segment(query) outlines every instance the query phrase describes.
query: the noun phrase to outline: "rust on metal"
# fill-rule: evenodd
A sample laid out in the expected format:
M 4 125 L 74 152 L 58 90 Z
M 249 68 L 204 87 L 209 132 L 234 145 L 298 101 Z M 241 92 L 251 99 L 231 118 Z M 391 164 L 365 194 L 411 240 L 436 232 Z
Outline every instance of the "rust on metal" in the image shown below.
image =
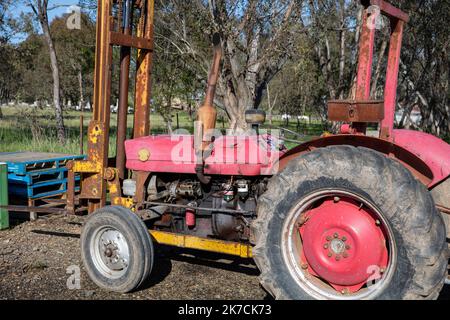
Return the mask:
M 404 23 L 402 20 L 395 20 L 391 19 L 391 32 L 386 77 L 385 88 L 384 92 L 385 98 L 385 111 L 386 115 L 384 120 L 381 123 L 380 138 L 393 141 L 393 129 L 396 105 L 398 78 L 400 59 L 400 53 L 402 45 L 402 38 Z
M 107 168 L 105 171 L 104 176 L 107 181 L 111 204 L 113 205 L 117 205 L 132 209 L 134 206 L 134 202 L 132 198 L 126 197 L 122 197 L 120 180 L 118 170 L 117 168 Z
M 355 100 L 334 100 L 328 102 L 328 116 L 329 120 L 334 121 L 357 122 L 378 122 L 384 119 L 384 101 L 370 100 L 357 101 Z
M 138 49 L 136 64 L 137 65 L 136 78 L 135 101 L 135 110 L 133 132 L 133 137 L 137 138 L 149 135 L 150 129 L 150 108 L 151 86 L 151 71 L 153 56 L 153 51 L 148 49 Z M 141 0 L 141 17 L 140 15 L 137 31 L 137 37 L 144 38 L 153 43 L 154 19 L 154 0 Z M 138 205 L 145 200 L 145 183 L 151 173 L 138 171 L 133 173 L 137 186 L 134 200 Z
M 137 66 L 135 97 L 135 109 L 133 137 L 136 138 L 146 136 L 149 134 L 150 126 L 150 105 L 151 83 L 151 70 L 153 54 L 153 51 L 148 49 L 138 49 L 136 64 Z M 137 31 L 137 37 L 146 39 L 153 43 L 154 15 L 154 0 L 143 1 L 140 20 Z
M 67 198 L 66 209 L 69 214 L 75 214 L 75 173 L 73 169 L 73 163 L 74 162 L 70 161 L 67 164 L 68 171 L 67 190 L 66 196 Z
M 368 7 L 369 6 L 375 6 L 379 7 L 381 12 L 387 16 L 393 18 L 398 19 L 406 23 L 409 22 L 409 15 L 400 10 L 389 3 L 383 0 L 362 0 L 361 2 L 364 6 Z
M 370 25 L 371 14 L 369 9 L 365 7 L 363 14 L 362 23 L 362 27 L 359 46 L 359 54 L 356 87 L 355 100 L 370 100 L 370 90 L 372 69 L 374 46 L 375 28 Z M 367 124 L 362 122 L 355 122 L 352 127 L 359 133 L 365 134 L 366 132 Z
M 111 32 L 110 34 L 110 38 L 111 44 L 121 46 L 139 48 L 137 49 L 153 50 L 153 44 L 151 40 L 144 38 L 136 37 L 128 35 L 123 33 L 115 32 Z
M 214 100 L 219 74 L 220 64 L 222 56 L 221 40 L 218 34 L 215 34 L 213 38 L 214 47 L 213 52 L 214 52 L 212 65 L 208 77 L 208 82 L 207 89 L 204 102 L 202 106 L 198 110 L 197 120 L 202 127 L 200 131 L 202 141 L 201 148 L 202 150 L 206 150 L 211 142 L 210 131 L 215 128 L 217 116 L 217 112 L 214 106 Z
M 94 81 L 94 92 L 93 117 L 89 125 L 88 132 L 88 140 L 87 161 L 74 161 L 72 169 L 69 170 L 69 180 L 73 180 L 75 171 L 81 173 L 81 189 L 80 198 L 87 199 L 89 213 L 90 213 L 104 206 L 106 202 L 106 184 L 103 178 L 103 170 L 108 164 L 109 131 L 110 123 L 111 70 L 112 56 L 112 48 L 109 37 L 114 21 L 111 17 L 113 0 L 107 0 L 105 1 L 98 1 L 97 14 L 96 43 L 96 57 Z M 73 200 L 75 196 L 75 182 L 69 181 L 68 194 L 68 202 L 67 206 L 73 213 Z
M 365 134 L 368 122 L 381 122 L 380 129 L 380 138 L 387 140 L 392 141 L 393 137 L 393 128 L 400 57 L 401 44 L 404 25 L 409 19 L 408 15 L 397 8 L 382 0 L 362 0 L 361 2 L 364 7 L 361 26 L 361 33 L 359 45 L 359 53 L 355 95 L 354 100 L 369 102 L 371 85 L 373 56 L 375 40 L 376 25 L 375 25 L 380 13 L 390 18 L 391 28 L 390 47 L 389 51 L 384 95 L 385 95 L 383 110 L 382 111 L 380 102 L 347 104 L 345 107 L 346 102 L 331 101 L 329 105 L 329 112 L 330 120 L 335 121 L 344 121 L 351 122 L 351 127 L 346 126 L 348 132 L 356 134 Z M 374 6 L 378 7 L 379 11 L 371 9 Z
M 67 209 L 49 207 L 41 206 L 38 207 L 34 206 L 27 206 L 13 205 L 9 205 L 7 206 L 0 206 L 0 209 L 5 209 L 11 212 L 31 212 L 38 213 L 59 214 L 67 214 Z
M 139 171 L 135 171 L 134 174 L 135 174 L 136 186 L 136 193 L 134 199 L 134 200 L 138 207 L 144 203 L 145 199 L 145 188 L 146 182 L 150 176 L 150 172 Z
M 126 174 L 125 159 L 125 148 L 124 143 L 127 137 L 127 121 L 128 105 L 129 83 L 130 72 L 131 50 L 132 43 L 125 45 L 124 43 L 114 38 L 117 36 L 119 37 L 134 38 L 130 35 L 132 32 L 132 24 L 133 10 L 131 0 L 125 0 L 125 5 L 124 7 L 122 1 L 119 2 L 119 13 L 121 13 L 120 18 L 123 18 L 123 25 L 121 25 L 122 19 L 118 19 L 119 22 L 118 29 L 122 30 L 122 33 L 117 33 L 111 32 L 110 38 L 111 44 L 122 45 L 121 50 L 119 94 L 119 104 L 117 112 L 117 128 L 116 151 L 116 165 L 120 179 L 124 179 Z

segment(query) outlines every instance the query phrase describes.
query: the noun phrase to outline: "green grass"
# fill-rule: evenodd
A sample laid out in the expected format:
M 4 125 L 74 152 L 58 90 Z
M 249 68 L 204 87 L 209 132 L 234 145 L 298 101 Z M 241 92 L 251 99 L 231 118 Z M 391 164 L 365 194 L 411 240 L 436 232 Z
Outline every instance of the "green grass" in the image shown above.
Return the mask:
M 0 152 L 25 151 L 58 152 L 76 154 L 80 153 L 80 117 L 83 113 L 84 121 L 83 129 L 84 133 L 83 141 L 84 149 L 86 151 L 87 141 L 86 133 L 91 116 L 91 112 L 66 111 L 64 115 L 66 131 L 66 143 L 62 145 L 58 143 L 53 110 L 49 108 L 34 112 L 29 108 L 15 107 L 2 107 L 3 117 L 0 121 Z M 162 117 L 158 114 L 152 114 L 150 119 L 151 123 L 151 130 L 152 134 L 156 134 L 167 133 L 167 127 Z M 115 147 L 117 114 L 111 114 L 111 127 L 109 135 L 110 139 L 110 155 L 115 155 Z M 179 121 L 180 127 L 192 131 L 193 125 L 187 114 L 179 114 Z M 128 134 L 131 135 L 133 124 L 133 115 L 128 115 Z M 174 130 L 176 127 L 176 117 L 173 121 Z
M 74 154 L 80 154 L 80 117 L 83 113 L 84 121 L 84 135 L 83 137 L 84 151 L 86 151 L 87 141 L 86 133 L 91 116 L 90 112 L 66 111 L 64 115 L 66 130 L 66 143 L 63 145 L 59 144 L 56 133 L 54 114 L 53 109 L 47 108 L 37 111 L 29 107 L 13 106 L 2 107 L 3 117 L 0 121 L 0 152 L 28 151 L 55 152 Z M 322 134 L 323 128 L 319 122 L 313 122 L 309 124 L 302 124 L 297 128 L 296 122 L 290 122 L 288 126 L 282 121 L 273 121 L 273 127 L 284 127 L 292 131 L 298 132 L 301 136 L 294 135 L 289 133 L 286 134 L 286 138 L 293 140 L 306 141 Z M 150 120 L 151 134 L 160 134 L 167 133 L 167 129 L 166 124 L 163 119 L 159 114 L 151 114 Z M 111 114 L 110 145 L 110 157 L 115 154 L 116 123 L 117 119 L 116 114 Z M 186 112 L 179 112 L 179 127 L 193 133 L 193 123 Z M 133 124 L 133 115 L 128 115 L 128 134 L 131 135 Z M 219 129 L 226 128 L 228 124 L 223 124 L 219 118 L 217 125 Z M 294 142 L 286 142 L 286 147 L 291 148 L 298 144 Z M 172 125 L 176 130 L 176 118 L 174 115 Z M 262 128 L 270 128 L 267 124 Z

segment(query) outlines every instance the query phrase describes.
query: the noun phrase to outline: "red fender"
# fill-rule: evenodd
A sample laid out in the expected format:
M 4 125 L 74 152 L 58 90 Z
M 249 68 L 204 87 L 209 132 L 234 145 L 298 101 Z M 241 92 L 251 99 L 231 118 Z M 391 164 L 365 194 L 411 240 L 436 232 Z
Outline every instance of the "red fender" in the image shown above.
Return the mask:
M 407 130 L 394 130 L 394 142 L 391 142 L 377 138 L 361 135 L 333 135 L 309 141 L 290 150 L 281 157 L 279 169 L 281 170 L 294 158 L 304 153 L 309 152 L 317 148 L 321 148 L 334 145 L 348 145 L 360 147 L 365 147 L 383 153 L 387 156 L 396 159 L 412 172 L 415 177 L 417 178 L 429 188 L 431 188 L 440 182 L 446 179 L 450 174 L 450 145 L 442 140 L 431 135 L 420 132 Z

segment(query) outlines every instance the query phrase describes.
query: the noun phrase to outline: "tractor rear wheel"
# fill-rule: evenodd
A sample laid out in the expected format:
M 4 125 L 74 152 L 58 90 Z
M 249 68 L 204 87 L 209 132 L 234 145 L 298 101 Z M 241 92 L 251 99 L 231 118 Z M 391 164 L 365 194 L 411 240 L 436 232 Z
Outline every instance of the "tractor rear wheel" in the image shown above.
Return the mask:
M 373 150 L 348 146 L 335 146 L 316 150 L 292 160 L 287 167 L 270 181 L 267 192 L 260 197 L 257 210 L 258 217 L 251 227 L 255 245 L 253 252 L 254 258 L 261 272 L 261 284 L 277 299 L 436 299 L 444 283 L 448 257 L 445 227 L 428 190 L 402 165 Z
M 154 257 L 154 250 L 152 241 L 147 228 L 140 218 L 128 209 L 118 206 L 108 206 L 98 210 L 89 217 L 82 230 L 81 239 L 82 259 L 88 274 L 95 284 L 106 290 L 125 293 L 135 290 L 147 279 L 152 269 Z

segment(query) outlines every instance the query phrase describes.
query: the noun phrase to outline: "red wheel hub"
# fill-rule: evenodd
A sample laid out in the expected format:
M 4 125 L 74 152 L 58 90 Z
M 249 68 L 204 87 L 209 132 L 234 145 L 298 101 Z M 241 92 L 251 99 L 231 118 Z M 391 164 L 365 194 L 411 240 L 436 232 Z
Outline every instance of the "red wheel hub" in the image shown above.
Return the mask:
M 338 291 L 357 292 L 367 281 L 375 279 L 384 272 L 388 263 L 388 251 L 386 247 L 386 239 L 380 222 L 371 210 L 348 198 L 337 198 L 326 200 L 319 206 L 305 213 L 306 221 L 299 229 L 303 244 L 302 261 L 307 267 L 309 273 L 327 282 Z

